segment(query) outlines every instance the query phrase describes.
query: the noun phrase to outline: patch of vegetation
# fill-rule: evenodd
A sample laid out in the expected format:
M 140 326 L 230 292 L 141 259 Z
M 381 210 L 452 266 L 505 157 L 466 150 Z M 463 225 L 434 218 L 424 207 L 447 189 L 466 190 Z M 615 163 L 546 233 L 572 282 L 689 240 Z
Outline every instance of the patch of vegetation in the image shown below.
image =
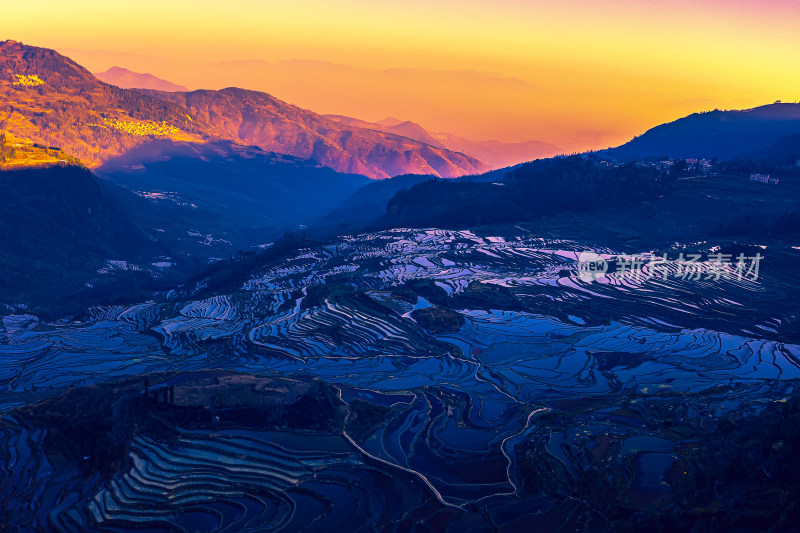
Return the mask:
M 772 403 L 757 415 L 738 420 L 726 420 L 690 455 L 688 471 L 677 487 L 677 493 L 685 510 L 680 516 L 684 520 L 692 523 L 695 531 L 701 523 L 705 529 L 712 526 L 731 531 L 787 531 L 800 521 L 800 440 L 800 398 L 796 397 Z
M 347 296 L 354 292 L 354 288 L 350 285 L 343 283 L 338 283 L 334 281 L 319 285 L 308 287 L 306 291 L 306 295 L 303 299 L 302 304 L 302 309 L 310 309 L 324 305 L 326 301 L 334 303 L 340 301 Z
M 383 422 L 390 410 L 388 407 L 377 405 L 359 399 L 355 399 L 349 402 L 350 417 L 348 421 L 346 429 L 355 440 L 361 441 L 379 426 Z
M 447 333 L 457 333 L 465 323 L 465 318 L 459 313 L 449 309 L 436 307 L 429 307 L 427 308 L 414 310 L 411 315 L 425 330 L 432 334 Z
M 507 288 L 497 285 L 474 282 L 462 292 L 454 296 L 453 300 L 453 304 L 455 308 L 478 309 L 523 310 L 523 306 L 513 292 Z
M 629 496 L 638 489 L 631 485 L 630 472 L 620 471 L 618 466 L 632 464 L 621 456 L 619 438 L 601 434 L 592 453 L 583 457 L 583 468 L 574 473 L 547 451 L 551 436 L 591 422 L 581 422 L 584 415 L 564 404 L 536 420 L 541 429 L 516 448 L 524 494 L 531 495 L 546 493 L 560 497 L 578 496 L 606 518 L 608 531 L 690 532 L 732 531 L 753 533 L 790 531 L 800 519 L 800 447 L 800 397 L 794 396 L 770 402 L 757 414 L 744 416 L 735 414 L 712 426 L 704 427 L 699 419 L 684 421 L 682 426 L 674 426 L 674 399 L 666 398 L 660 404 L 650 403 L 645 409 L 629 403 L 626 407 L 645 419 L 649 427 L 675 437 L 674 431 L 682 432 L 691 427 L 692 438 L 677 449 L 677 459 L 665 477 L 666 489 L 659 501 L 644 505 L 630 500 Z
M 417 184 L 409 189 L 398 192 L 387 204 L 387 216 L 378 225 L 424 227 L 459 227 L 509 221 L 537 220 L 561 212 L 580 212 L 619 207 L 644 200 L 655 199 L 667 193 L 672 188 L 672 177 L 659 173 L 656 169 L 632 164 L 619 167 L 606 167 L 589 158 L 574 156 L 532 162 L 521 166 L 511 172 L 499 183 L 432 180 Z
M 418 297 L 422 297 L 437 305 L 444 306 L 448 305 L 448 297 L 447 292 L 431 280 L 425 279 L 412 279 L 395 288 L 392 292 L 392 296 L 400 299 L 412 305 L 416 304 Z

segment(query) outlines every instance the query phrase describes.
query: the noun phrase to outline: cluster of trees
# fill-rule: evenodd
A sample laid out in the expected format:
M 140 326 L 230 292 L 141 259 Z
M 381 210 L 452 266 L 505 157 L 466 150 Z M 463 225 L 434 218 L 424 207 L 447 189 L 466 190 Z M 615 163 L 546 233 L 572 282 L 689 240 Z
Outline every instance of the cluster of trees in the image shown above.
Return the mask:
M 0 164 L 5 163 L 10 160 L 15 158 L 16 154 L 16 149 L 7 142 L 7 137 L 4 132 L 0 134 Z
M 538 206 L 538 210 L 553 211 L 567 208 L 588 209 L 600 202 L 614 203 L 641 200 L 654 198 L 667 192 L 671 183 L 670 174 L 661 173 L 655 168 L 631 163 L 620 166 L 606 166 L 591 158 L 574 156 L 532 162 L 517 169 L 508 175 L 504 182 L 516 192 L 524 195 L 526 201 L 531 201 Z
M 591 158 L 572 156 L 531 162 L 521 166 L 510 173 L 499 183 L 434 180 L 422 183 L 396 194 L 387 204 L 387 222 L 433 225 L 446 227 L 539 219 L 562 211 L 592 211 L 598 209 L 620 208 L 633 202 L 656 198 L 667 193 L 671 189 L 675 177 L 648 166 L 641 166 L 634 163 L 618 167 L 606 166 Z

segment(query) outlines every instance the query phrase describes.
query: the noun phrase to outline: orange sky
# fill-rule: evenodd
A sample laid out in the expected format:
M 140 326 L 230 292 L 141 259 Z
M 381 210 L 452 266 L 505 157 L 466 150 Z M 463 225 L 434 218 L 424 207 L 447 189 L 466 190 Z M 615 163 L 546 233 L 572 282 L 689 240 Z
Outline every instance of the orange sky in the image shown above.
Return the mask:
M 137 2 L 31 1 L 4 4 L 0 25 L 0 39 L 9 38 L 62 51 L 95 72 L 116 65 L 150 73 L 192 88 L 218 88 L 233 85 L 261 90 L 317 112 L 343 114 L 374 121 L 389 116 L 413 120 L 432 131 L 453 133 L 476 139 L 543 140 L 573 151 L 618 144 L 654 125 L 696 111 L 753 106 L 778 100 L 800 100 L 800 70 L 796 67 L 800 45 L 800 4 L 783 0 L 762 3 L 728 0 L 686 1 L 515 0 L 475 1 L 438 0 L 391 2 L 360 0 L 274 2 L 270 1 L 146 0 Z

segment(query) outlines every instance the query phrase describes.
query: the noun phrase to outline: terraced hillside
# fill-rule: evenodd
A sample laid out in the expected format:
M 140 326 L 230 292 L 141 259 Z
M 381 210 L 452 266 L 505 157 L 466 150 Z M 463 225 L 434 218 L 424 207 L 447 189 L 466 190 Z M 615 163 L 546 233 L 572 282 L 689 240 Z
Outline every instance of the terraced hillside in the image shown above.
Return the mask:
M 673 259 L 645 261 L 636 274 L 613 272 L 587 278 L 577 262 L 581 252 L 593 252 L 617 265 L 618 251 L 525 235 L 481 236 L 469 231 L 395 230 L 343 238 L 336 242 L 254 260 L 243 283 L 217 279 L 225 270 L 140 304 L 91 308 L 80 320 L 46 322 L 21 310 L 3 317 L 0 332 L 0 441 L 0 506 L 10 527 L 46 525 L 49 531 L 164 529 L 183 531 L 329 530 L 347 523 L 347 530 L 525 530 L 534 521 L 549 531 L 707 530 L 718 526 L 753 531 L 794 516 L 792 508 L 764 504 L 778 492 L 790 501 L 799 494 L 788 481 L 795 463 L 789 442 L 800 380 L 800 324 L 794 304 L 800 289 L 792 274 L 800 264 L 800 252 L 793 248 L 736 248 L 729 244 L 680 245 L 661 251 Z M 708 253 L 764 254 L 758 278 L 711 260 Z M 728 475 L 742 461 L 766 472 L 745 491 L 737 491 Z M 757 465 L 751 452 L 727 455 L 727 450 L 752 450 L 757 438 L 768 438 L 769 462 Z M 688 274 L 676 259 L 680 252 L 704 254 Z M 103 438 L 65 438 L 83 431 Z

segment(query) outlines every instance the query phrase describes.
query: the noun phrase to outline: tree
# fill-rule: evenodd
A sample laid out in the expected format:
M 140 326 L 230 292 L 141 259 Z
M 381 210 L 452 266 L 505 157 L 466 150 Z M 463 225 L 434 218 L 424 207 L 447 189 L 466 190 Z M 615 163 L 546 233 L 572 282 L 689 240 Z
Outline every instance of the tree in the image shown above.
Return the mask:
M 7 144 L 7 137 L 5 131 L 0 134 L 0 163 L 5 163 L 9 159 L 13 159 L 15 155 L 15 151 L 12 147 Z

